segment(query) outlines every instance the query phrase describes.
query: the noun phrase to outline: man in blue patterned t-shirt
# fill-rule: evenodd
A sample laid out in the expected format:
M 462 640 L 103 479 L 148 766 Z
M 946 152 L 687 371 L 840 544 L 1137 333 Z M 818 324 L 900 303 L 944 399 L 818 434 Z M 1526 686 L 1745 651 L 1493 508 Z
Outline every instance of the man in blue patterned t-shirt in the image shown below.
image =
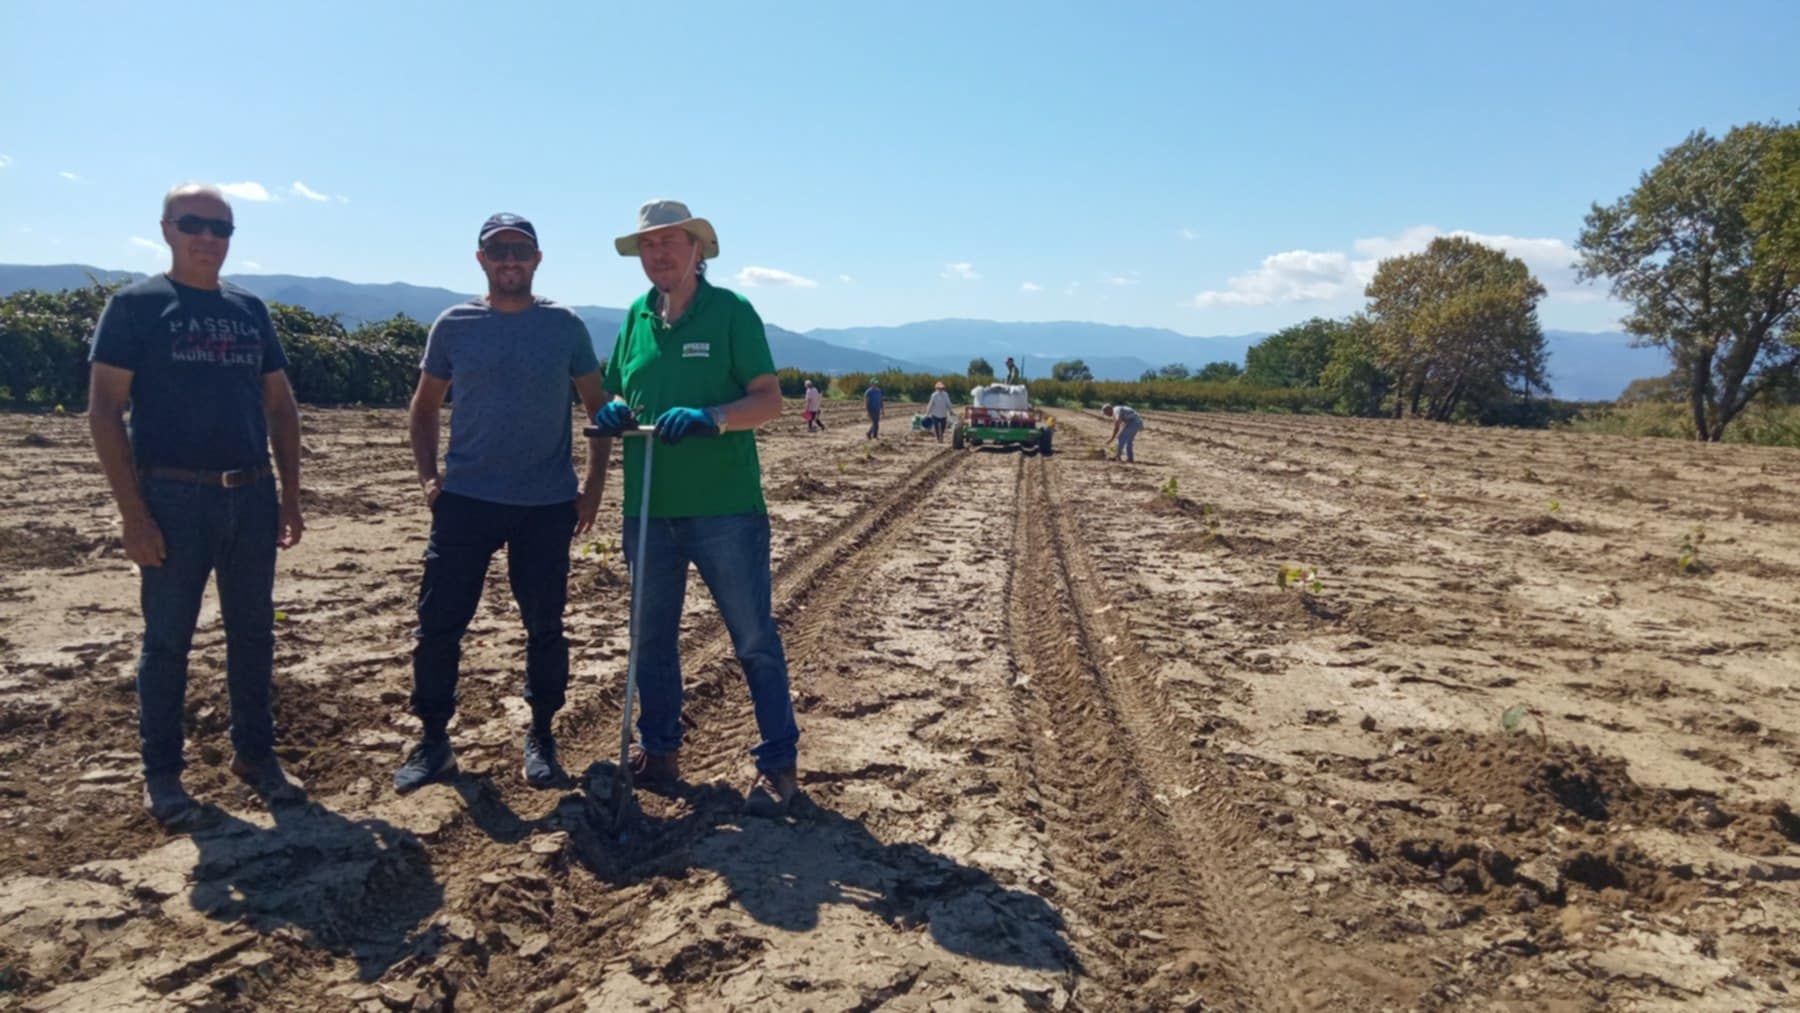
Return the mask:
M 516 214 L 496 214 L 479 231 L 477 258 L 488 279 L 488 295 L 444 310 L 430 331 L 411 408 L 411 442 L 424 498 L 432 518 L 418 607 L 411 708 L 423 723 L 423 736 L 394 777 L 397 791 L 410 792 L 456 768 L 447 730 L 456 705 L 461 640 L 479 604 L 485 576 L 494 552 L 506 546 L 510 583 L 528 634 L 525 694 L 532 716 L 524 742 L 524 777 L 534 787 L 554 787 L 566 780 L 557 758 L 551 720 L 564 704 L 570 657 L 563 624 L 572 537 L 590 529 L 597 514 L 610 438 L 589 441 L 586 480 L 578 487 L 572 467 L 571 380 L 591 417 L 605 401 L 597 358 L 585 325 L 572 310 L 532 295 L 532 279 L 542 258 L 534 225 Z M 439 413 L 447 394 L 453 399 L 450 439 L 441 476 L 438 463 Z
M 183 721 L 189 651 L 208 577 L 215 577 L 226 636 L 234 772 L 272 803 L 296 800 L 302 793 L 276 759 L 271 693 L 274 613 L 272 595 L 276 550 L 298 544 L 303 530 L 299 496 L 299 419 L 284 355 L 267 308 L 259 298 L 219 277 L 235 227 L 230 207 L 216 188 L 191 183 L 171 190 L 164 200 L 161 228 L 173 254 L 170 271 L 120 289 L 109 301 L 97 325 L 91 354 L 90 427 L 99 459 L 121 513 L 124 550 L 140 570 L 144 635 L 136 676 L 146 801 L 152 816 L 170 830 L 196 829 L 215 813 L 201 809 L 182 787 Z M 279 497 L 269 460 L 271 442 L 280 479 Z

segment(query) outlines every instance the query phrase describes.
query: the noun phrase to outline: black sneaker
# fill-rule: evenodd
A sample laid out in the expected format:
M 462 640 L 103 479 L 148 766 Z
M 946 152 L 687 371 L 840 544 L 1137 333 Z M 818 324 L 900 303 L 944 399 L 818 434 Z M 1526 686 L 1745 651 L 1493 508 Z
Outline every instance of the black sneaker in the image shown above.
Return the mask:
M 405 762 L 394 775 L 394 782 L 397 792 L 406 795 L 456 769 L 456 759 L 447 738 L 425 738 L 411 750 Z
M 303 784 L 283 770 L 278 758 L 272 752 L 259 761 L 251 762 L 240 756 L 234 756 L 229 768 L 232 774 L 252 788 L 262 799 L 271 804 L 284 804 L 305 801 L 306 793 Z
M 537 788 L 549 788 L 559 786 L 566 782 L 566 776 L 557 759 L 557 742 L 551 733 L 531 730 L 526 733 L 524 744 L 524 777 L 528 785 Z
M 206 828 L 217 821 L 217 812 L 201 805 L 187 793 L 177 772 L 146 776 L 144 792 L 144 803 L 151 817 L 166 831 L 173 833 L 183 833 Z

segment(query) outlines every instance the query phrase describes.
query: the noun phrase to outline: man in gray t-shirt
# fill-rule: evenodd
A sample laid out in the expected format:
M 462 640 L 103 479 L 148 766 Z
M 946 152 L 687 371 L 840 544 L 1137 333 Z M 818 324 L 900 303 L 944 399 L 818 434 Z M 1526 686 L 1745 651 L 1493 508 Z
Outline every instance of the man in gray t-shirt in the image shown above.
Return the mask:
M 542 258 L 533 224 L 516 215 L 497 214 L 480 230 L 478 260 L 488 278 L 488 296 L 445 310 L 430 330 L 411 412 L 411 442 L 423 493 L 433 518 L 418 606 L 411 708 L 423 723 L 423 737 L 394 777 L 397 790 L 408 793 L 455 768 L 447 727 L 455 709 L 462 637 L 477 608 L 489 563 L 497 549 L 506 546 L 510 583 L 528 634 L 525 697 L 533 716 L 523 744 L 525 777 L 535 787 L 554 787 L 566 780 L 557 759 L 551 720 L 564 703 L 569 664 L 563 625 L 571 539 L 590 528 L 597 513 L 610 440 L 590 440 L 585 481 L 578 486 L 572 467 L 571 381 L 591 417 L 607 401 L 587 328 L 571 310 L 532 295 L 531 280 Z M 437 458 L 439 415 L 447 394 L 453 403 L 449 446 L 441 476 Z

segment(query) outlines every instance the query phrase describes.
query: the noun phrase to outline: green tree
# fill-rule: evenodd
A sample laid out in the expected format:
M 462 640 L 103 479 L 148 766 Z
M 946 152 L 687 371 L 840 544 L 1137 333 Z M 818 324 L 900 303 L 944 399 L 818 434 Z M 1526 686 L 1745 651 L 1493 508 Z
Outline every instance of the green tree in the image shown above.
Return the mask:
M 1438 237 L 1422 253 L 1382 260 L 1368 288 L 1376 365 L 1396 378 L 1395 416 L 1409 413 L 1440 421 L 1449 420 L 1466 407 L 1477 413 L 1496 403 L 1548 390 L 1546 375 L 1547 350 L 1535 308 L 1546 292 L 1522 261 L 1463 237 Z
M 992 381 L 996 374 L 991 364 L 984 357 L 978 357 L 970 360 L 967 369 L 968 379 L 980 381 Z
M 1158 379 L 1170 381 L 1181 381 L 1189 379 L 1193 374 L 1183 363 L 1169 363 L 1157 369 L 1151 379 Z
M 1382 415 L 1385 398 L 1393 387 L 1393 377 L 1378 365 L 1373 337 L 1373 323 L 1365 316 L 1359 315 L 1346 320 L 1344 329 L 1333 338 L 1327 363 L 1321 373 L 1319 387 L 1330 397 L 1333 409 L 1341 413 L 1370 417 Z
M 1349 326 L 1348 322 L 1315 317 L 1303 323 L 1291 326 L 1268 336 L 1247 350 L 1244 373 L 1245 382 L 1264 387 L 1318 387 L 1330 357 L 1333 343 Z
M 1090 381 L 1094 378 L 1089 368 L 1082 359 L 1074 359 L 1055 363 L 1052 368 L 1051 379 L 1062 382 L 1073 382 Z
M 71 408 L 86 404 L 89 369 L 87 359 L 92 335 L 108 297 L 123 284 L 107 285 L 90 279 L 90 284 L 81 288 L 55 292 L 25 290 L 0 298 L 0 402 L 21 405 L 65 405 Z
M 1205 365 L 1201 370 L 1193 375 L 1193 379 L 1202 382 L 1218 383 L 1234 381 L 1243 374 L 1243 368 L 1233 362 L 1225 361 L 1216 361 Z
M 1796 126 L 1753 124 L 1734 128 L 1720 139 L 1699 130 L 1663 154 L 1657 165 L 1643 174 L 1634 190 L 1608 206 L 1593 205 L 1578 242 L 1582 278 L 1610 278 L 1612 295 L 1633 307 L 1622 325 L 1644 343 L 1668 349 L 1676 372 L 1687 380 L 1685 397 L 1698 440 L 1719 441 L 1726 427 L 1762 392 L 1787 385 L 1800 369 L 1800 261 L 1796 254 L 1796 208 L 1800 206 L 1800 171 L 1795 165 Z

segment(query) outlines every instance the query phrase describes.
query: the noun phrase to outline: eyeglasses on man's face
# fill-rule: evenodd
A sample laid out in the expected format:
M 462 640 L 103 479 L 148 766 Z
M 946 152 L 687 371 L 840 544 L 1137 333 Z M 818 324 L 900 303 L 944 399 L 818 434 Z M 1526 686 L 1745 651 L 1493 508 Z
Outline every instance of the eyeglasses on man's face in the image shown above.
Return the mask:
M 235 233 L 235 225 L 230 220 L 205 217 L 191 214 L 185 214 L 173 220 L 172 224 L 182 233 L 188 235 L 198 235 L 206 231 L 219 238 L 229 238 Z
M 530 262 L 538 252 L 534 244 L 522 241 L 516 242 L 497 241 L 489 243 L 481 248 L 486 260 L 493 262 L 504 262 L 509 260 L 521 262 Z

